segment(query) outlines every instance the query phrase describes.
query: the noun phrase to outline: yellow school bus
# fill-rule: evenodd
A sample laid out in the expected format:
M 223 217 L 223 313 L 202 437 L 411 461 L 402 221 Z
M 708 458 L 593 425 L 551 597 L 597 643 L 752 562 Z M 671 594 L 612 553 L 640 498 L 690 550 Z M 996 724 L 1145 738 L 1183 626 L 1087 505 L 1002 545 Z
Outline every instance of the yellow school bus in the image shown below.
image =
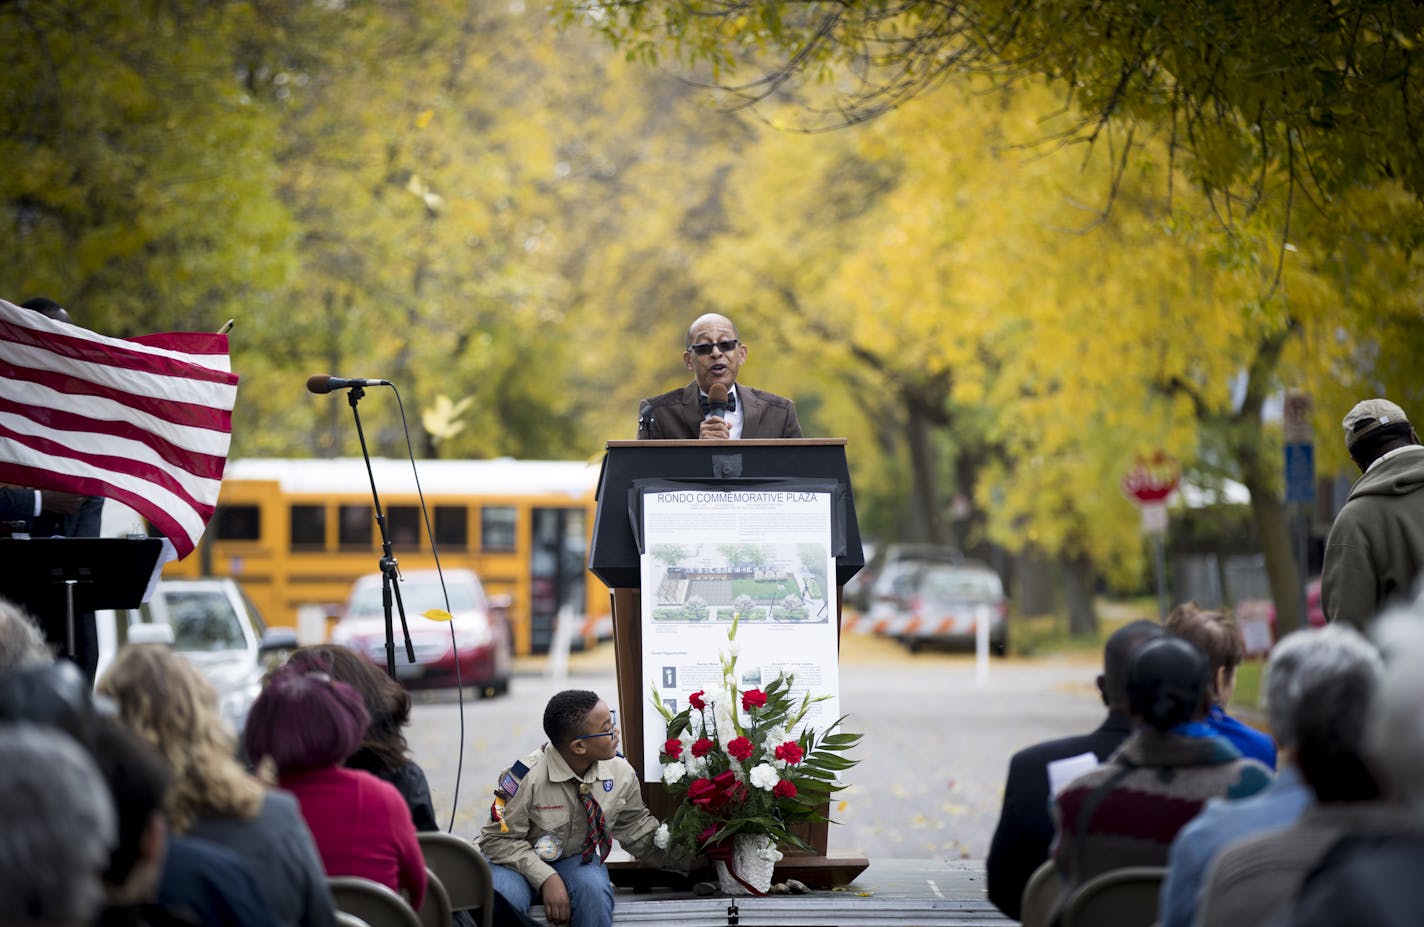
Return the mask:
M 491 596 L 508 596 L 515 652 L 525 654 L 548 650 L 560 609 L 568 604 L 576 619 L 576 640 L 608 633 L 609 595 L 604 585 L 585 568 L 593 523 L 599 464 L 576 461 L 520 461 L 509 459 L 470 461 L 422 460 L 414 473 L 409 460 L 374 459 L 369 474 L 362 458 L 314 459 L 250 459 L 228 461 L 217 510 L 198 549 L 182 561 L 168 564 L 165 577 L 226 576 L 235 577 L 269 623 L 296 627 L 300 608 L 315 606 L 337 615 L 355 579 L 380 570 L 381 538 L 375 519 L 371 483 L 373 478 L 400 569 L 433 569 L 437 554 L 442 568 L 473 568 Z M 435 544 L 432 548 L 417 492 L 417 475 Z

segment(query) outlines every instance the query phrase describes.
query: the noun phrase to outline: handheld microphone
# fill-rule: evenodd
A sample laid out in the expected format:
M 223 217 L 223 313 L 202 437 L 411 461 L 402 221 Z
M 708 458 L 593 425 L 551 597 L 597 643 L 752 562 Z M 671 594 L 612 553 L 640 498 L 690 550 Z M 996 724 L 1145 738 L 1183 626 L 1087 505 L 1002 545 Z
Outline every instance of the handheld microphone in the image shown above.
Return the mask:
M 314 375 L 309 377 L 306 384 L 309 391 L 315 394 L 325 394 L 337 390 L 357 387 L 386 386 L 392 385 L 388 380 L 380 379 L 351 379 L 325 375 Z
M 714 383 L 708 388 L 707 397 L 707 412 L 704 416 L 704 420 L 712 417 L 725 418 L 728 408 L 728 390 L 726 386 L 720 383 Z

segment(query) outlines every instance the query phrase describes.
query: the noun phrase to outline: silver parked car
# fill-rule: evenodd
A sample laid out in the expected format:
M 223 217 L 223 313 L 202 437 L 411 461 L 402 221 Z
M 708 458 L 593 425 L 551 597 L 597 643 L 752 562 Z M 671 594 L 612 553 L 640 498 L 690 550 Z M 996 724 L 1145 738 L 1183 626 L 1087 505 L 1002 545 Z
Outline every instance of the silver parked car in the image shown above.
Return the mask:
M 914 651 L 928 644 L 973 644 L 979 623 L 986 622 L 991 650 L 1001 656 L 1006 652 L 1008 639 L 1007 602 L 1002 582 L 997 572 L 979 561 L 938 562 L 923 560 L 900 560 L 889 564 L 877 578 L 872 590 L 869 617 L 878 632 L 896 637 Z
M 136 609 L 102 610 L 95 612 L 99 649 L 98 672 L 101 676 L 118 649 L 128 642 L 163 642 L 194 663 L 218 692 L 222 714 L 240 735 L 251 705 L 258 694 L 269 662 L 298 645 L 295 629 L 267 627 L 259 613 L 235 581 L 226 577 L 184 580 L 160 580 L 150 600 Z

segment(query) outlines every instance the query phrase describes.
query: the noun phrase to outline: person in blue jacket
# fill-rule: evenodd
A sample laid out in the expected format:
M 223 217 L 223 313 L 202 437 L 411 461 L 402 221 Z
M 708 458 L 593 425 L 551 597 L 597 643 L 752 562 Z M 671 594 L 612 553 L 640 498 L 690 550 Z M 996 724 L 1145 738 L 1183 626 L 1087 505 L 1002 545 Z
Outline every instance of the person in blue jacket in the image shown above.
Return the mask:
M 1239 626 L 1231 615 L 1225 611 L 1201 609 L 1195 602 L 1186 602 L 1175 607 L 1164 623 L 1165 630 L 1191 642 L 1208 656 L 1212 663 L 1211 705 L 1206 721 L 1216 734 L 1226 739 L 1245 757 L 1258 760 L 1274 771 L 1277 767 L 1276 744 L 1270 736 L 1247 725 L 1227 714 L 1226 710 L 1235 688 L 1237 670 L 1245 655 L 1244 639 Z

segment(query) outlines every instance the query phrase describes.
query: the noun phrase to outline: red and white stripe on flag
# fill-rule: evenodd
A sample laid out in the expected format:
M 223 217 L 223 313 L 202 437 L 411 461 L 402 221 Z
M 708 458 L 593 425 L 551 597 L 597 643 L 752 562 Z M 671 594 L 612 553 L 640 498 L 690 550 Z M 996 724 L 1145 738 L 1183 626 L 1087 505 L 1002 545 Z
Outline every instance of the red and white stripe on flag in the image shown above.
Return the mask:
M 216 506 L 229 447 L 238 377 L 231 372 L 226 335 L 202 333 L 155 334 L 129 340 L 107 337 L 0 300 L 0 483 L 113 498 L 135 510 L 172 541 L 180 558 L 192 552 Z

